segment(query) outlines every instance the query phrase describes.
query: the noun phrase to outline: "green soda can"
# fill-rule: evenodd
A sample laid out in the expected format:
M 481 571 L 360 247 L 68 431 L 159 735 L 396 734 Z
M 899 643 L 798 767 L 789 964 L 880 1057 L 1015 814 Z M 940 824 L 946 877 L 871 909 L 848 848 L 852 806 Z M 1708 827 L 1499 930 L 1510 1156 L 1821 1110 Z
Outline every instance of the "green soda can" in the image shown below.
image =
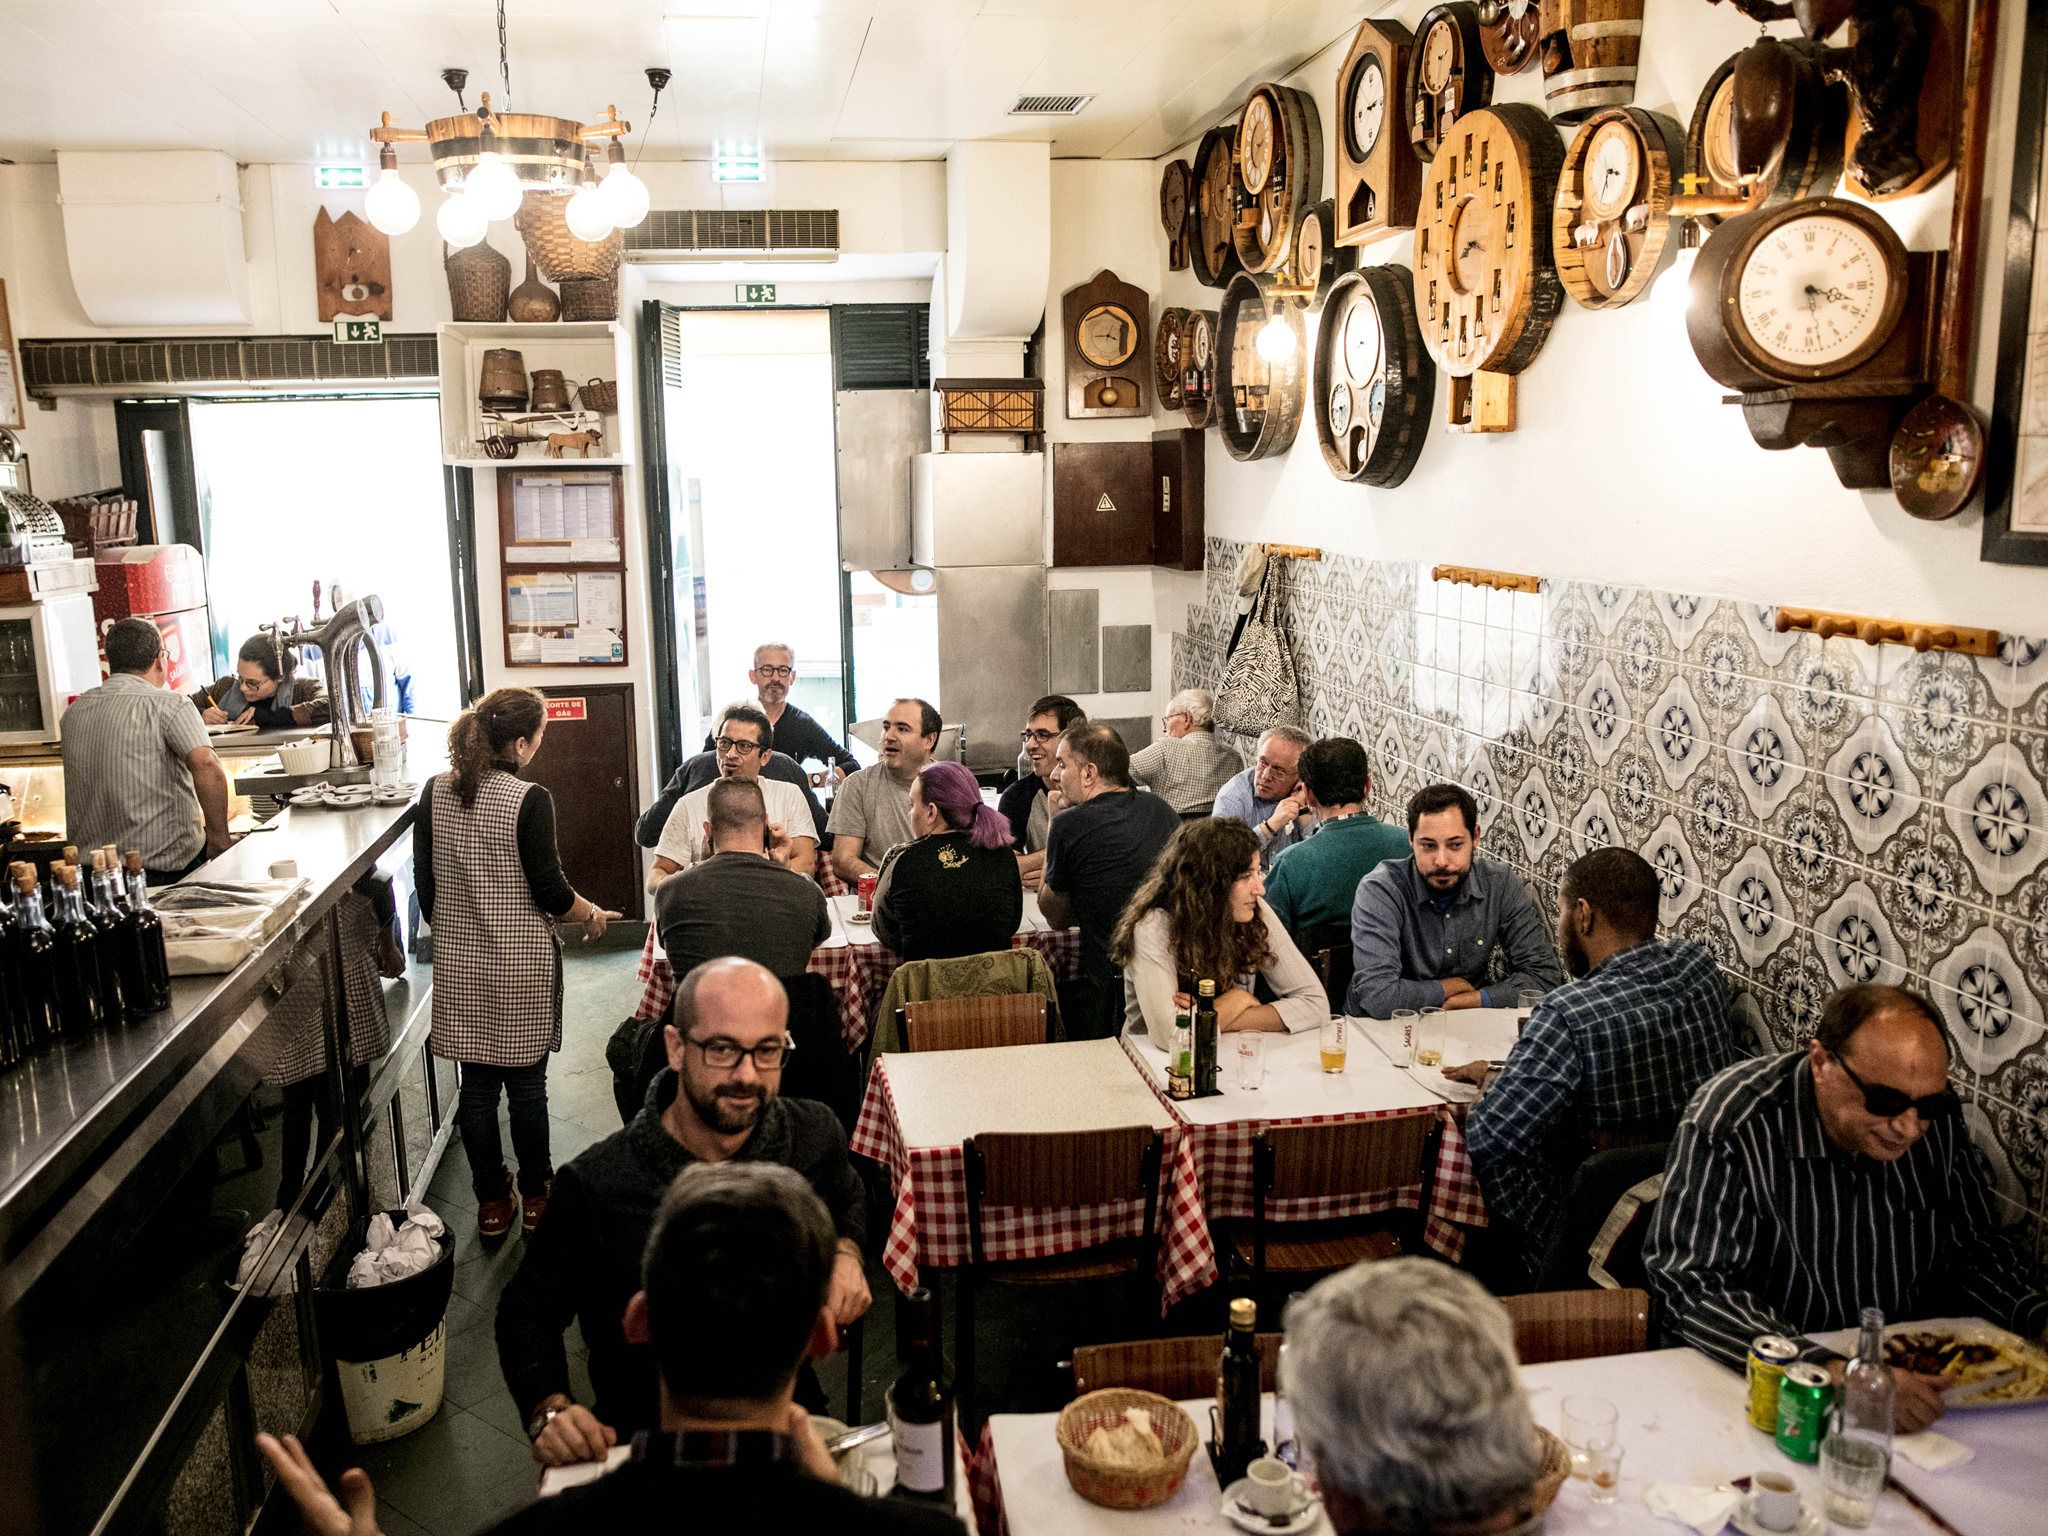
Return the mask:
M 1808 1363 L 1801 1362 L 1788 1365 L 1779 1391 L 1776 1442 L 1782 1452 L 1797 1461 L 1812 1464 L 1818 1461 L 1821 1444 L 1826 1434 L 1835 1391 L 1825 1369 Z

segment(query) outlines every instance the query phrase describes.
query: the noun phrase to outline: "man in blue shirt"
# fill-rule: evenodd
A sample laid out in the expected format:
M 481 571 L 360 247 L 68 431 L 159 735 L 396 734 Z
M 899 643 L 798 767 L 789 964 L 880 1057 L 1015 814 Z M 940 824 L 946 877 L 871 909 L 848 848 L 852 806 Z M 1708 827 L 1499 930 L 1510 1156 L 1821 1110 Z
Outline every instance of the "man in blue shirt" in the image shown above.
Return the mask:
M 1385 1019 L 1398 1009 L 1512 1006 L 1521 992 L 1544 992 L 1564 981 L 1545 922 L 1518 875 L 1504 863 L 1476 855 L 1479 830 L 1476 800 L 1462 787 L 1447 783 L 1425 786 L 1410 799 L 1407 815 L 1411 857 L 1382 864 L 1359 883 L 1350 916 L 1355 972 L 1346 998 L 1348 1014 Z
M 1215 795 L 1212 816 L 1240 819 L 1256 833 L 1265 861 L 1306 838 L 1314 829 L 1299 771 L 1300 757 L 1313 741 L 1303 730 L 1279 725 L 1259 737 L 1256 764 L 1231 778 Z
M 1560 1200 L 1578 1164 L 1602 1146 L 1668 1140 L 1694 1091 L 1735 1058 L 1719 968 L 1710 952 L 1696 943 L 1656 941 L 1659 886 L 1654 870 L 1638 854 L 1621 848 L 1602 848 L 1574 862 L 1564 873 L 1558 896 L 1557 941 L 1573 980 L 1545 997 L 1532 1013 L 1504 1066 L 1491 1074 L 1485 1061 L 1444 1068 L 1444 1075 L 1479 1085 L 1486 1090 L 1467 1118 L 1466 1141 L 1494 1223 L 1513 1223 L 1540 1252 L 1549 1245 L 1564 1209 Z
M 1347 926 L 1359 881 L 1387 859 L 1404 859 L 1410 850 L 1404 831 L 1367 813 L 1364 803 L 1370 791 L 1369 760 L 1363 745 L 1347 737 L 1319 740 L 1301 754 L 1299 768 L 1309 805 L 1316 816 L 1318 835 L 1271 858 L 1266 881 L 1266 899 L 1305 955 L 1310 955 L 1317 930 Z

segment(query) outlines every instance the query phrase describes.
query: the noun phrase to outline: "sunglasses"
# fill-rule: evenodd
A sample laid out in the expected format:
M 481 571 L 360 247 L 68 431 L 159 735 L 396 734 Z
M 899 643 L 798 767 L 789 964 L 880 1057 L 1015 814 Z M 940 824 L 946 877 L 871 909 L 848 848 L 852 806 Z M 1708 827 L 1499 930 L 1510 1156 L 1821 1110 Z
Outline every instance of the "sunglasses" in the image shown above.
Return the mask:
M 1934 1121 L 1955 1113 L 1959 1106 L 1953 1091 L 1948 1089 L 1922 1098 L 1913 1098 L 1893 1086 L 1867 1084 L 1842 1057 L 1830 1051 L 1830 1055 L 1863 1093 L 1865 1111 L 1881 1119 L 1896 1119 L 1913 1109 L 1923 1121 Z

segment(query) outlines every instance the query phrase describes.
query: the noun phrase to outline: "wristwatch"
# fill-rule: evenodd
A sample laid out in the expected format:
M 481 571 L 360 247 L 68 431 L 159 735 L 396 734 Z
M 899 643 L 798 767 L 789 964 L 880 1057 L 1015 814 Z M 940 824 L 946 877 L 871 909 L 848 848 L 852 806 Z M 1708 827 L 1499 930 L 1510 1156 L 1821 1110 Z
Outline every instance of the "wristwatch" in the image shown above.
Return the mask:
M 538 1409 L 528 1423 L 527 1429 L 530 1442 L 536 1441 L 545 1430 L 554 1417 L 565 1411 L 567 1405 Z

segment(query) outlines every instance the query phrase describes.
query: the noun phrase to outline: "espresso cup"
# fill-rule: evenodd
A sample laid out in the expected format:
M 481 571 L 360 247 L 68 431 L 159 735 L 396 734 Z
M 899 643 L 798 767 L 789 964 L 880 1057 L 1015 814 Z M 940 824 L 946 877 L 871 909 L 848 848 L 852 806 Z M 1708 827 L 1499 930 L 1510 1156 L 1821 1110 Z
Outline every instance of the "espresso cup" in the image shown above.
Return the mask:
M 1776 1531 L 1790 1531 L 1797 1525 L 1801 1510 L 1801 1500 L 1796 1484 L 1789 1476 L 1777 1471 L 1755 1473 L 1752 1479 L 1753 1503 L 1756 1521 L 1767 1528 Z
M 1294 1472 L 1283 1462 L 1273 1457 L 1260 1457 L 1247 1466 L 1245 1502 L 1259 1514 L 1272 1518 L 1284 1518 L 1293 1514 L 1301 1507 L 1301 1495 Z

